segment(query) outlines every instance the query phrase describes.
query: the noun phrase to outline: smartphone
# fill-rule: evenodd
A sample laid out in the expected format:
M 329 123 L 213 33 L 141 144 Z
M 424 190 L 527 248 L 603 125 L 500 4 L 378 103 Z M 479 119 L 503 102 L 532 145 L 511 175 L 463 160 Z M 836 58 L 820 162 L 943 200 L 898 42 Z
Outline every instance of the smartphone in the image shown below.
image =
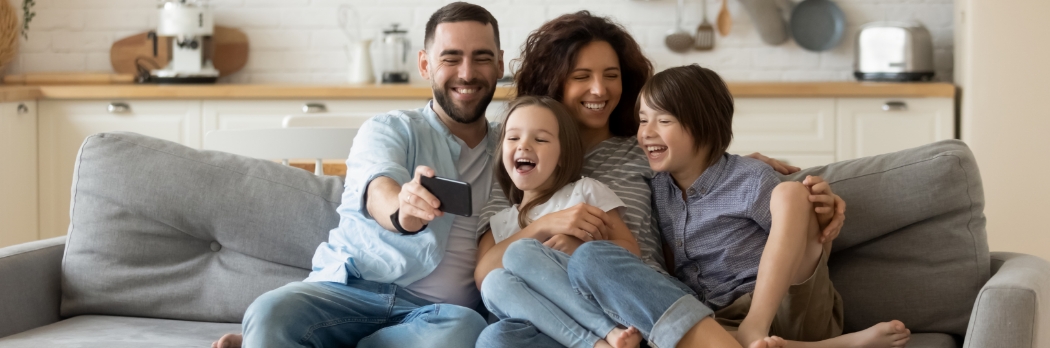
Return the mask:
M 432 177 L 421 176 L 420 181 L 421 185 L 434 195 L 440 202 L 439 210 L 448 213 L 468 217 L 472 216 L 472 197 L 470 184 L 455 180 L 436 176 Z

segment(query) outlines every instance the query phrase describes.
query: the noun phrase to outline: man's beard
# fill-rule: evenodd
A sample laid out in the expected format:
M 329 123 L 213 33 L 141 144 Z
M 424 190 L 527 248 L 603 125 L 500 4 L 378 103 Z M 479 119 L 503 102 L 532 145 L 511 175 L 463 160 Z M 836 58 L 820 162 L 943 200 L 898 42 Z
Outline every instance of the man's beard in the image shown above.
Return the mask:
M 464 110 L 454 103 L 448 94 L 447 89 L 432 85 L 436 102 L 445 112 L 450 118 L 459 123 L 468 124 L 473 123 L 485 116 L 485 112 L 493 97 L 495 90 L 486 85 L 480 84 L 476 80 L 469 84 L 480 86 L 484 89 L 489 89 L 489 93 L 478 100 L 477 105 L 471 110 Z M 480 92 L 481 87 L 477 93 Z

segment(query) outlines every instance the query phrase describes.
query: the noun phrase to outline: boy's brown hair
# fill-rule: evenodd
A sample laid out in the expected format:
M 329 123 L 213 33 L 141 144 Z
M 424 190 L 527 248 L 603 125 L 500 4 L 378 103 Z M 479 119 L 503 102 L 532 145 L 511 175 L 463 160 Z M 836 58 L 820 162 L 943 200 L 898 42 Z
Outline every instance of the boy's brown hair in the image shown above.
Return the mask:
M 510 102 L 504 115 L 498 144 L 495 152 L 497 159 L 494 163 L 493 172 L 504 193 L 511 204 L 520 204 L 523 198 L 523 192 L 516 187 L 503 164 L 503 140 L 506 135 L 507 120 L 515 110 L 528 106 L 537 106 L 545 108 L 551 111 L 557 120 L 558 126 L 558 137 L 560 148 L 559 161 L 552 175 L 555 179 L 553 185 L 528 203 L 519 207 L 518 223 L 520 228 L 525 228 L 531 221 L 527 218 L 527 214 L 532 208 L 549 200 L 558 190 L 581 177 L 584 150 L 576 121 L 564 105 L 550 97 L 526 96 L 521 96 Z
M 706 145 L 710 147 L 707 166 L 714 163 L 725 153 L 732 139 L 732 119 L 734 111 L 734 100 L 726 84 L 715 71 L 693 64 L 668 69 L 654 75 L 642 88 L 635 111 L 637 116 L 642 100 L 652 109 L 665 112 L 676 117 L 685 130 L 693 137 L 695 151 Z

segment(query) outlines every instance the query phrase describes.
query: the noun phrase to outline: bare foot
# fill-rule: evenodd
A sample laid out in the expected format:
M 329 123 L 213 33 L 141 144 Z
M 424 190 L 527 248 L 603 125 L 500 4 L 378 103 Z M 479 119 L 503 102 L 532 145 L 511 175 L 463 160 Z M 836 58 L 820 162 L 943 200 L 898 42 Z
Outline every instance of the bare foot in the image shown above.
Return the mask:
M 638 348 L 642 339 L 642 334 L 633 326 L 626 329 L 622 329 L 618 327 L 613 329 L 606 337 L 605 341 L 609 343 L 612 347 L 619 348 Z
M 770 336 L 752 342 L 747 348 L 786 348 L 786 341 L 778 336 Z
M 241 347 L 242 343 L 243 336 L 240 334 L 234 334 L 232 333 L 223 335 L 220 339 L 212 343 L 211 348 L 237 348 Z
M 862 331 L 848 334 L 841 337 L 848 338 L 849 346 L 865 348 L 900 348 L 905 347 L 906 343 L 910 340 L 910 330 L 906 328 L 904 324 L 896 319 L 889 322 L 882 322 Z

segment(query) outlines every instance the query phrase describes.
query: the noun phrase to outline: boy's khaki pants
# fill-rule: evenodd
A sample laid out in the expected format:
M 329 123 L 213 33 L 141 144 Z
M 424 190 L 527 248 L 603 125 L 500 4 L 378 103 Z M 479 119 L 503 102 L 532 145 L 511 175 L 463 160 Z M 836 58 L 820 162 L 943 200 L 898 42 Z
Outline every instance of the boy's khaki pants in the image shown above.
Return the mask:
M 771 326 L 770 335 L 779 336 L 787 340 L 813 342 L 836 337 L 842 334 L 844 319 L 842 299 L 831 282 L 827 265 L 829 254 L 825 251 L 812 275 L 803 283 L 790 286 L 788 292 L 780 304 Z M 728 330 L 734 331 L 747 315 L 751 306 L 753 292 L 739 298 L 729 305 L 715 312 L 715 319 Z

